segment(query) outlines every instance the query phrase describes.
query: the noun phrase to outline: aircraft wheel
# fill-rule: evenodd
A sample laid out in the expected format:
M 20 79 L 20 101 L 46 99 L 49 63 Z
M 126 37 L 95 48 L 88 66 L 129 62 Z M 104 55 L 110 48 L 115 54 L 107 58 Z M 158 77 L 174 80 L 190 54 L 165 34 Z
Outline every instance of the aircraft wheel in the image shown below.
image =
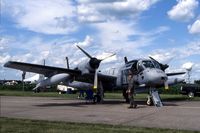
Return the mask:
M 93 102 L 96 103 L 100 103 L 101 101 L 101 97 L 99 95 L 95 95 L 93 99 Z
M 148 97 L 146 103 L 148 106 L 152 106 L 153 105 L 153 101 L 151 97 Z
M 194 92 L 189 92 L 188 95 L 189 98 L 193 98 L 194 96 Z
M 39 93 L 40 91 L 39 87 L 38 89 L 36 89 L 32 92 L 36 93 Z

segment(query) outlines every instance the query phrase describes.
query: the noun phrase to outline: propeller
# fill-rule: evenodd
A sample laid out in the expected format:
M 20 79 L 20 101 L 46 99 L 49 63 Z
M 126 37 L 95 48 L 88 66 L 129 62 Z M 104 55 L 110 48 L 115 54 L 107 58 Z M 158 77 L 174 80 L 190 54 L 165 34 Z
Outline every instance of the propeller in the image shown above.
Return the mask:
M 89 65 L 90 63 L 90 65 L 94 70 L 95 71 L 94 76 L 94 84 L 93 89 L 96 91 L 98 87 L 98 69 L 101 62 L 102 61 L 115 55 L 117 55 L 115 53 L 106 57 L 102 59 L 97 59 L 96 57 L 92 57 L 90 54 L 80 47 L 81 46 L 76 45 L 89 59 L 90 57 Z
M 97 70 L 95 70 L 95 74 L 94 77 L 95 75 L 94 80 L 94 84 L 93 89 L 96 90 L 97 90 L 98 84 L 98 74 Z
M 168 90 L 169 88 L 169 84 L 168 86 L 167 80 L 165 80 L 164 85 L 165 89 Z
M 168 64 L 163 64 L 154 59 L 153 57 L 149 56 L 149 58 L 156 62 L 160 65 L 161 69 L 161 70 L 165 71 L 169 66 Z

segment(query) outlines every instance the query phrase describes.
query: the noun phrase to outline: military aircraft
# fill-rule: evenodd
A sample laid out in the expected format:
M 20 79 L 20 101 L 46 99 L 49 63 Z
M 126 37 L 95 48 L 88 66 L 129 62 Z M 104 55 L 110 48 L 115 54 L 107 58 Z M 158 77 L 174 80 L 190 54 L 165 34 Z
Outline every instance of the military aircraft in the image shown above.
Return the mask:
M 69 68 L 68 59 L 67 61 L 68 67 L 64 68 L 34 64 L 26 63 L 23 62 L 9 61 L 3 65 L 6 67 L 20 70 L 24 72 L 31 72 L 35 73 L 42 74 L 47 78 L 39 82 L 34 89 L 35 90 L 39 89 L 39 88 L 51 85 L 58 84 L 61 82 L 67 85 L 78 89 L 84 88 L 88 88 L 92 89 L 95 93 L 94 100 L 95 102 L 99 102 L 103 100 L 103 94 L 105 90 L 122 89 L 124 98 L 128 101 L 128 96 L 126 92 L 128 85 L 128 81 L 127 79 L 129 70 L 133 70 L 136 71 L 135 77 L 135 81 L 137 85 L 136 92 L 142 92 L 147 90 L 149 92 L 149 96 L 147 102 L 148 105 L 152 104 L 152 97 L 154 92 L 157 88 L 165 86 L 167 89 L 169 85 L 175 84 L 182 81 L 182 79 L 174 78 L 176 79 L 168 79 L 168 76 L 183 74 L 186 72 L 169 73 L 165 73 L 165 69 L 169 67 L 167 64 L 162 64 L 157 61 L 151 57 L 147 59 L 137 59 L 128 61 L 128 60 L 125 56 L 123 65 L 119 68 L 117 74 L 113 75 L 106 74 L 98 71 L 101 61 L 102 61 L 116 54 L 113 54 L 103 59 L 97 59 L 96 57 L 92 57 L 89 53 L 77 45 L 77 46 L 88 58 L 88 59 L 80 63 L 73 69 Z

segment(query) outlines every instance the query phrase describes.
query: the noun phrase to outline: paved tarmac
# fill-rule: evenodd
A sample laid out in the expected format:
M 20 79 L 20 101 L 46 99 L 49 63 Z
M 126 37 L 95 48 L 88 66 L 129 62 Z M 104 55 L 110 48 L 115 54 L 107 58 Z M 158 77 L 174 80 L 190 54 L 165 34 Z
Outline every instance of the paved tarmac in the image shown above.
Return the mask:
M 67 100 L 63 98 L 47 97 L 26 97 L 4 96 L 0 96 L 1 110 L 0 117 L 19 118 L 32 119 L 45 120 L 74 122 L 93 123 L 100 123 L 118 125 L 124 125 L 144 127 L 152 127 L 165 128 L 178 129 L 195 130 L 200 131 L 200 102 L 194 101 L 164 102 L 164 107 L 158 108 L 151 106 L 146 106 L 143 102 L 139 102 L 138 109 L 128 109 L 128 104 L 124 103 L 119 100 L 108 100 L 101 104 L 95 104 L 87 103 L 83 100 Z

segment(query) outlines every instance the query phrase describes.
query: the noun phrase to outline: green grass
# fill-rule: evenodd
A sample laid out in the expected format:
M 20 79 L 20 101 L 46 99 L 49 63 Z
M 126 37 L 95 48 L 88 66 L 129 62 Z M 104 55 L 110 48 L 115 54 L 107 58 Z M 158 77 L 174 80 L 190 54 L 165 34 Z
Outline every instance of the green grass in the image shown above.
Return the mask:
M 23 96 L 40 97 L 59 97 L 67 99 L 77 99 L 78 93 L 76 94 L 59 94 L 56 92 L 46 92 L 34 93 L 31 91 L 14 91 L 4 90 L 0 90 L 0 96 Z M 186 95 L 176 94 L 161 94 L 161 99 L 164 101 L 180 101 L 187 100 L 196 101 L 200 101 L 200 97 L 190 98 L 189 99 Z M 105 93 L 105 99 L 123 99 L 122 93 Z M 147 96 L 147 94 L 137 94 L 136 97 L 136 99 L 142 100 L 146 100 Z
M 0 132 L 3 133 L 95 133 L 134 133 L 158 133 L 162 132 L 163 133 L 189 133 L 193 133 L 196 131 L 177 130 L 169 129 L 149 128 L 136 127 L 126 126 L 113 125 L 97 124 L 76 123 L 64 122 L 52 122 L 48 121 L 32 120 L 18 119 L 8 118 L 4 118 L 0 117 Z

